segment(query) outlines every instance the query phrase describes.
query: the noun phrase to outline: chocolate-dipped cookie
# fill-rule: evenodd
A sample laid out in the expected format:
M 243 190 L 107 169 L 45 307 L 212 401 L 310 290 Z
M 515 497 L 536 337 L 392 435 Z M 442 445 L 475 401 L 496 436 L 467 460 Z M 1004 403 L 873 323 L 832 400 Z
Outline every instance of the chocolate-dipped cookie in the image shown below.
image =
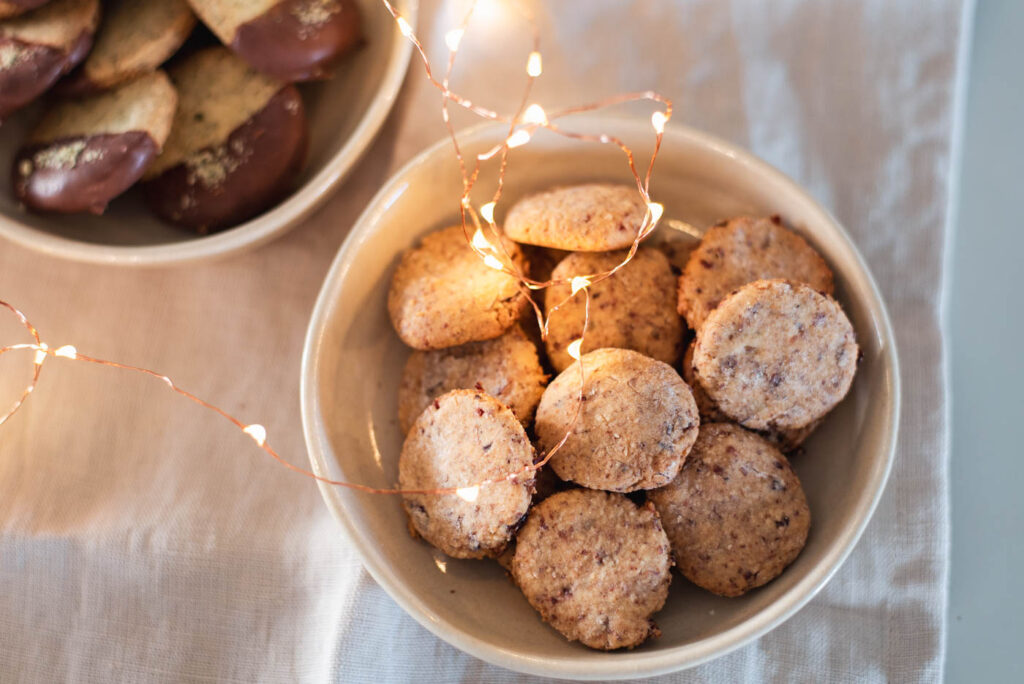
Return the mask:
M 99 0 L 54 0 L 39 9 L 0 23 L 0 120 L 32 101 L 47 90 L 63 75 L 79 64 L 89 51 L 100 17 Z
M 105 3 L 103 20 L 91 51 L 79 68 L 58 86 L 62 95 L 79 95 L 106 89 L 156 69 L 179 49 L 196 25 L 196 17 L 185 0 L 113 0 Z
M 15 157 L 13 169 L 13 184 L 15 196 L 28 207 L 39 211 L 102 213 L 109 201 L 135 183 L 149 164 L 156 158 L 169 133 L 177 99 L 173 86 L 163 71 L 157 71 L 103 93 L 82 99 L 62 102 L 50 109 Z
M 46 4 L 50 0 L 0 0 L 0 19 L 5 19 L 23 14 L 28 11 Z
M 224 47 L 201 50 L 171 68 L 170 75 L 180 95 L 171 134 L 162 154 L 147 171 L 143 187 L 149 207 L 164 220 L 203 233 L 224 228 L 247 220 L 279 201 L 292 187 L 305 159 L 307 143 L 307 124 L 300 95 L 294 87 L 256 71 Z
M 333 64 L 344 54 L 356 46 L 361 39 L 361 24 L 359 11 L 354 0 L 226 0 L 189 0 L 197 15 L 222 41 L 246 61 L 259 70 L 285 81 L 302 81 L 322 78 L 328 75 Z

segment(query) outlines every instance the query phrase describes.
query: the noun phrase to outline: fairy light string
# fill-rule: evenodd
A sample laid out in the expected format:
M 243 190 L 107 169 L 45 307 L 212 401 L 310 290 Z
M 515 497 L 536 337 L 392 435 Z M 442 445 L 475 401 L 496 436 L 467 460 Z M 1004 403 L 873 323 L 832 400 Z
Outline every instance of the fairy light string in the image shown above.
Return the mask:
M 381 0 L 403 37 L 413 44 L 429 81 L 441 94 L 441 114 L 461 172 L 463 188 L 459 203 L 461 223 L 468 244 L 487 266 L 512 276 L 535 313 L 543 338 L 547 339 L 550 317 L 581 293 L 584 299 L 584 318 L 580 337 L 570 342 L 567 349 L 578 371 L 580 384 L 575 413 L 565 434 L 542 458 L 513 472 L 464 486 L 426 489 L 379 488 L 326 477 L 288 462 L 269 443 L 265 427 L 258 423 L 245 423 L 223 409 L 179 387 L 166 375 L 146 368 L 80 354 L 73 345 L 50 347 L 20 309 L 0 299 L 0 307 L 15 315 L 33 341 L 0 347 L 0 355 L 15 351 L 33 352 L 33 370 L 31 379 L 12 406 L 0 416 L 0 427 L 28 401 L 38 384 L 44 363 L 50 358 L 86 363 L 149 376 L 164 383 L 170 390 L 205 409 L 215 413 L 252 439 L 258 447 L 288 469 L 323 483 L 372 494 L 454 494 L 467 501 L 476 501 L 483 486 L 505 481 L 513 481 L 546 465 L 573 433 L 583 405 L 586 380 L 584 365 L 580 359 L 590 319 L 590 288 L 617 273 L 633 259 L 641 241 L 657 227 L 664 207 L 650 198 L 649 187 L 654 164 L 661 147 L 665 125 L 672 116 L 672 101 L 653 91 L 620 94 L 607 99 L 548 112 L 539 103 L 529 103 L 533 85 L 544 72 L 538 25 L 527 9 L 518 8 L 532 30 L 532 48 L 525 61 L 526 82 L 515 114 L 503 115 L 453 91 L 450 86 L 454 66 L 478 2 L 472 1 L 458 26 L 444 34 L 447 57 L 445 72 L 439 81 L 424 47 L 410 24 L 389 0 Z M 608 271 L 539 281 L 526 274 L 511 255 L 493 214 L 502 197 L 511 150 L 528 144 L 539 129 L 580 142 L 615 145 L 621 150 L 647 209 L 635 237 L 621 262 Z M 593 134 L 567 129 L 557 122 L 565 117 L 637 101 L 649 101 L 663 106 L 650 116 L 656 142 L 643 174 L 638 169 L 634 153 L 622 139 L 607 133 Z M 468 164 L 449 115 L 452 104 L 482 119 L 508 125 L 504 141 L 485 152 L 474 155 Z M 474 208 L 470 197 L 479 180 L 483 164 L 497 157 L 498 174 L 490 201 Z M 546 316 L 533 294 L 561 283 L 569 284 L 570 294 L 549 308 Z

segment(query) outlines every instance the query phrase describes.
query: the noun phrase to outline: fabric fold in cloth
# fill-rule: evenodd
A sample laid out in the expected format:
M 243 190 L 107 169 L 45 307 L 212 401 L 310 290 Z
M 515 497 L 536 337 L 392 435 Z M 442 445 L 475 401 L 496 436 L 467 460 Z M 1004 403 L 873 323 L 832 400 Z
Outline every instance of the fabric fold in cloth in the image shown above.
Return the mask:
M 677 120 L 745 146 L 801 183 L 844 224 L 868 262 L 889 306 L 901 353 L 904 397 L 897 459 L 885 496 L 862 540 L 826 588 L 787 623 L 747 647 L 667 681 L 936 681 L 942 674 L 948 558 L 948 401 L 941 330 L 947 219 L 959 47 L 968 37 L 970 6 L 959 0 L 909 4 L 870 0 L 693 1 L 676 3 L 598 1 L 532 4 L 541 27 L 545 71 L 531 97 L 549 109 L 650 87 L 675 99 Z M 311 482 L 283 469 L 215 417 L 152 387 L 151 380 L 78 365 L 52 365 L 28 406 L 0 430 L 0 673 L 12 681 L 533 681 L 462 654 L 424 630 L 371 581 Z M 264 424 L 275 447 L 298 464 L 305 460 L 298 404 L 299 363 L 306 322 L 329 262 L 361 209 L 384 180 L 415 153 L 444 135 L 438 96 L 414 62 L 396 108 L 370 152 L 328 205 L 291 234 L 261 249 L 217 263 L 141 271 L 60 262 L 0 243 L 0 297 L 21 307 L 41 330 L 90 354 L 159 369 L 190 390 Z M 452 86 L 498 112 L 515 109 L 530 36 L 483 12 L 467 32 Z M 459 22 L 464 2 L 424 2 L 419 30 L 432 56 L 444 57 L 444 33 Z M 3 373 L 19 371 L 13 359 L 4 357 Z

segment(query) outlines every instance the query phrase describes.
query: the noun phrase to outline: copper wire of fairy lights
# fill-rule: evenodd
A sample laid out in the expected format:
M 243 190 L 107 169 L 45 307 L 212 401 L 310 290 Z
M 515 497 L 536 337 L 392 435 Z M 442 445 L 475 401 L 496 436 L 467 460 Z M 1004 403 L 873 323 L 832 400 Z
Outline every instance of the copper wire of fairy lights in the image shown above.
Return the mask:
M 526 62 L 527 82 L 515 114 L 505 116 L 456 93 L 449 86 L 460 44 L 468 28 L 478 0 L 472 0 L 458 27 L 444 34 L 448 55 L 444 76 L 438 81 L 423 45 L 410 25 L 389 0 L 381 0 L 402 35 L 413 44 L 431 84 L 440 92 L 442 118 L 450 138 L 462 177 L 463 189 L 459 204 L 461 222 L 468 244 L 487 266 L 513 276 L 536 315 L 543 339 L 547 338 L 550 316 L 581 293 L 584 297 L 584 319 L 580 337 L 569 343 L 568 349 L 581 378 L 575 413 L 564 436 L 542 458 L 513 472 L 464 486 L 429 489 L 380 488 L 328 478 L 286 461 L 268 442 L 265 428 L 258 423 L 247 424 L 219 407 L 177 386 L 168 376 L 147 368 L 81 355 L 73 345 L 50 347 L 20 309 L 0 299 L 0 306 L 16 316 L 29 333 L 33 341 L 0 347 L 0 354 L 22 350 L 34 352 L 32 378 L 13 405 L 0 416 L 0 427 L 27 402 L 37 385 L 45 361 L 52 357 L 138 373 L 160 380 L 174 392 L 222 417 L 251 438 L 262 450 L 289 469 L 320 482 L 372 494 L 455 494 L 468 501 L 475 501 L 482 486 L 512 480 L 543 467 L 568 440 L 580 416 L 585 390 L 585 371 L 579 356 L 590 320 L 590 287 L 614 275 L 634 257 L 641 241 L 657 227 L 664 207 L 650 199 L 649 186 L 655 160 L 660 149 L 665 125 L 673 113 L 671 100 L 653 91 L 622 94 L 596 102 L 570 107 L 548 113 L 538 104 L 527 105 L 533 84 L 543 71 L 538 26 L 526 8 L 517 7 L 532 29 L 532 47 Z M 539 128 L 577 141 L 616 145 L 623 153 L 647 210 L 637 233 L 623 260 L 609 271 L 538 282 L 524 273 L 509 253 L 503 235 L 494 220 L 494 210 L 502 195 L 511 150 L 529 143 Z M 647 100 L 664 106 L 650 116 L 656 142 L 644 174 L 639 173 L 633 151 L 620 138 L 609 134 L 591 134 L 568 130 L 555 122 L 565 117 L 626 103 Z M 475 155 L 469 165 L 451 121 L 450 105 L 455 105 L 483 119 L 509 125 L 504 141 L 484 153 Z M 480 176 L 482 164 L 498 156 L 498 175 L 490 202 L 474 208 L 469 197 Z M 571 294 L 550 308 L 546 317 L 532 294 L 560 283 L 569 283 Z

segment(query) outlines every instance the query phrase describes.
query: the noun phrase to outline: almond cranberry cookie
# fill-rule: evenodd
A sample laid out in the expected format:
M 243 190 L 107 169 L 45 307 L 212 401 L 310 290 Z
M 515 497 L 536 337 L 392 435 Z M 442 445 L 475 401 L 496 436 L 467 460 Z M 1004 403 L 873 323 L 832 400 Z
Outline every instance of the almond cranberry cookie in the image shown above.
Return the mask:
M 693 358 L 693 369 L 697 380 L 722 413 L 744 426 L 756 430 L 790 430 L 804 428 L 828 413 L 848 392 L 856 370 L 859 354 L 852 325 L 837 302 L 807 285 L 785 280 L 762 280 L 745 285 L 724 300 L 710 314 L 698 333 Z
M 427 490 L 468 487 L 492 478 L 500 478 L 533 464 L 534 450 L 522 426 L 511 411 L 494 398 L 475 390 L 454 390 L 434 400 L 414 423 L 402 448 L 399 464 L 399 485 L 402 490 Z M 450 556 L 458 558 L 498 557 L 512 539 L 530 505 L 534 478 L 531 470 L 517 478 L 480 486 L 473 497 L 463 497 L 456 494 L 408 494 L 403 496 L 403 505 L 409 517 L 410 529 Z
M 539 362 L 536 348 L 519 326 L 495 339 L 429 351 L 413 351 L 405 365 L 398 397 L 399 422 L 403 433 L 407 433 L 415 419 L 437 397 L 453 389 L 478 389 L 487 393 L 510 408 L 519 420 L 526 425 L 530 424 L 548 378 Z
M 552 495 L 533 508 L 519 533 L 511 568 L 513 578 L 529 602 L 549 624 L 571 641 L 579 641 L 590 648 L 606 650 L 636 647 L 659 632 L 651 617 L 665 604 L 671 579 L 670 544 L 651 504 L 640 508 L 622 495 L 591 490 L 575 489 Z
M 543 394 L 536 416 L 536 430 L 539 448 L 546 453 L 562 440 L 571 427 L 573 432 L 548 463 L 560 478 L 591 488 L 627 492 L 663 486 L 675 477 L 697 436 L 699 421 L 697 409 L 689 387 L 671 366 L 633 351 L 621 349 L 600 349 L 580 357 L 586 377 L 578 420 L 573 423 L 579 405 L 580 375 L 578 365 L 570 366 L 553 380 Z
M 648 209 L 635 186 L 596 183 L 560 188 L 528 196 L 515 204 L 509 212 L 505 222 L 506 235 L 517 242 L 570 251 L 605 251 L 627 248 L 635 241 Z
M 404 253 L 392 279 L 388 297 L 388 309 L 394 327 L 399 336 L 408 346 L 422 350 L 439 349 L 498 337 L 518 321 L 528 304 L 515 278 L 507 273 L 489 267 L 469 245 L 462 226 L 453 226 L 424 236 L 420 244 Z M 526 267 L 521 251 L 514 243 L 506 241 L 505 246 L 513 261 L 521 269 Z
M 744 284 L 762 279 L 783 278 L 806 283 L 816 290 L 828 294 L 833 293 L 833 274 L 821 256 L 802 237 L 783 227 L 778 217 L 766 218 L 738 217 L 711 227 L 705 234 L 700 244 L 690 256 L 679 280 L 678 308 L 692 329 L 699 330 L 708 314 L 728 294 Z
M 810 524 L 810 512 L 799 479 L 784 456 L 764 439 L 735 425 L 713 423 L 701 425 L 699 436 L 678 477 L 665 487 L 647 493 L 660 515 L 681 573 L 690 581 L 718 595 L 734 597 L 767 583 L 779 575 L 798 556 L 806 541 Z
M 613 275 L 590 286 L 590 321 L 584 339 L 583 352 L 608 347 L 631 349 L 666 363 L 675 364 L 682 352 L 683 324 L 677 311 L 675 294 L 676 278 L 665 255 L 656 249 L 643 247 L 637 250 L 632 260 Z M 553 367 L 561 372 L 575 360 L 568 353 L 567 346 L 582 335 L 586 303 L 585 295 L 581 293 L 565 302 L 571 293 L 571 282 L 552 285 L 545 293 L 545 312 L 549 317 L 547 353 Z M 562 260 L 552 273 L 552 279 L 558 280 L 610 271 L 626 258 L 626 251 L 598 253 L 574 253 Z M 554 307 L 564 301 L 563 305 L 553 313 Z

